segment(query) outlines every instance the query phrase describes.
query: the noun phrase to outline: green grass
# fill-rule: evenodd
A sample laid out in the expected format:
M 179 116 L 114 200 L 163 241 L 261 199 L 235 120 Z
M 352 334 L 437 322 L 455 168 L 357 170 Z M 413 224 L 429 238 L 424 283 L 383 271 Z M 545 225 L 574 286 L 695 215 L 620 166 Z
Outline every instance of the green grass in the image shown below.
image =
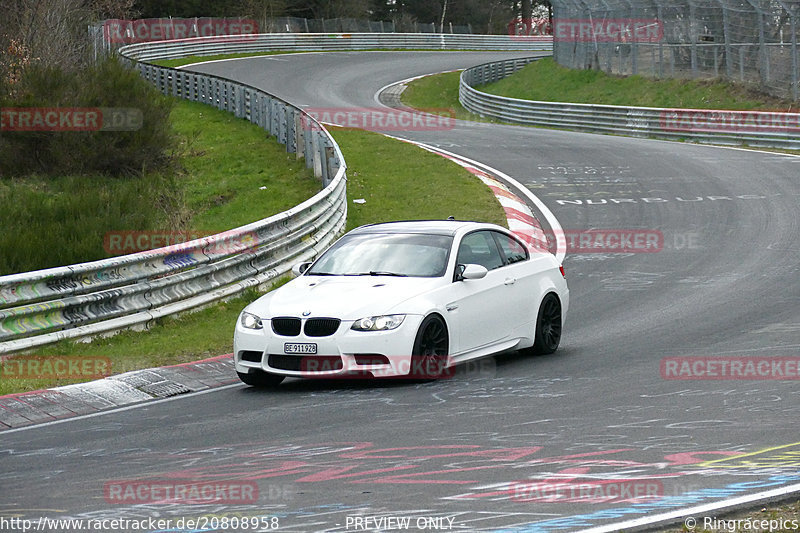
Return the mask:
M 463 120 L 482 121 L 488 120 L 463 108 L 458 99 L 459 91 L 459 79 L 461 71 L 438 74 L 424 77 L 409 83 L 401 95 L 402 104 L 418 109 L 431 110 L 434 114 L 438 110 L 445 109 L 454 111 L 455 118 Z
M 503 96 L 531 100 L 653 107 L 747 110 L 756 109 L 779 109 L 788 110 L 792 103 L 771 97 L 740 85 L 718 80 L 653 79 L 640 76 L 619 77 L 592 70 L 572 70 L 556 64 L 551 57 L 533 62 L 514 74 L 496 82 L 479 87 L 481 91 Z
M 190 227 L 198 232 L 207 233 L 222 231 L 246 224 L 293 207 L 317 193 L 322 185 L 305 166 L 304 161 L 298 159 L 259 127 L 225 112 L 200 103 L 182 101 L 173 113 L 177 130 L 187 140 L 187 151 L 182 161 L 187 178 L 185 186 L 185 203 L 191 217 Z
M 180 170 L 135 177 L 114 177 L 93 175 L 52 178 L 40 176 L 0 180 L 0 225 L 4 230 L 0 236 L 0 275 L 77 263 L 109 257 L 103 245 L 106 232 L 135 231 L 188 231 L 194 234 L 208 234 L 233 228 L 285 210 L 312 196 L 322 187 L 309 170 L 273 138 L 269 140 L 262 129 L 230 114 L 199 103 L 178 101 L 170 118 L 181 139 Z
M 58 266 L 103 258 L 107 255 L 103 248 L 103 236 L 109 230 L 153 230 L 167 225 L 169 214 L 181 212 L 183 205 L 181 187 L 175 175 L 150 174 L 140 178 L 111 178 L 100 176 L 66 176 L 55 179 L 39 176 L 0 180 L 0 227 L 4 228 L 0 236 L 0 275 Z
M 429 219 L 444 219 L 451 215 L 458 219 L 488 221 L 506 226 L 504 212 L 490 190 L 477 178 L 461 167 L 438 155 L 428 152 L 408 143 L 391 139 L 375 133 L 337 128 L 330 128 L 331 133 L 340 145 L 348 165 L 348 229 L 365 224 L 396 220 Z M 363 198 L 366 202 L 358 205 L 353 200 Z
M 348 165 L 348 228 L 370 223 L 402 219 L 441 219 L 451 215 L 459 219 L 473 219 L 506 225 L 504 212 L 489 189 L 478 179 L 461 167 L 444 158 L 403 142 L 370 132 L 333 128 L 331 132 L 341 147 Z M 65 341 L 33 350 L 32 354 L 44 356 L 61 356 L 110 357 L 113 374 L 144 368 L 185 362 L 232 352 L 233 324 L 241 309 L 259 295 L 251 289 L 238 298 L 178 318 L 170 317 L 156 320 L 152 328 L 144 332 L 126 331 L 110 338 L 97 339 L 90 343 Z M 79 382 L 83 380 L 3 380 L 0 375 L 0 395 Z M 216 151 L 229 151 L 228 158 L 247 157 L 253 152 L 253 146 L 232 143 L 226 148 L 215 146 Z M 217 192 L 226 188 L 219 184 L 220 177 L 204 180 L 204 188 Z M 234 200 L 220 206 L 219 213 L 229 221 L 240 216 L 237 212 L 226 213 L 225 205 L 234 204 Z M 298 203 L 317 191 L 312 188 L 305 197 L 288 201 Z M 268 191 L 260 191 L 251 181 L 250 189 L 254 188 L 256 197 Z M 216 143 L 226 144 L 230 141 L 223 135 Z M 197 162 L 207 173 L 216 170 Z M 352 200 L 364 198 L 367 202 L 359 205 Z M 195 197 L 190 189 L 186 197 Z M 199 110 L 205 112 L 208 108 L 202 105 Z M 203 158 L 199 153 L 190 157 Z M 293 195 L 303 195 L 292 190 Z
M 157 65 L 167 67 L 175 68 L 186 65 L 201 62 L 228 59 L 265 56 L 285 54 L 296 53 L 289 51 L 270 51 L 266 52 L 257 52 L 230 54 L 216 54 L 204 56 L 189 56 L 180 58 L 172 59 L 155 60 L 150 63 Z

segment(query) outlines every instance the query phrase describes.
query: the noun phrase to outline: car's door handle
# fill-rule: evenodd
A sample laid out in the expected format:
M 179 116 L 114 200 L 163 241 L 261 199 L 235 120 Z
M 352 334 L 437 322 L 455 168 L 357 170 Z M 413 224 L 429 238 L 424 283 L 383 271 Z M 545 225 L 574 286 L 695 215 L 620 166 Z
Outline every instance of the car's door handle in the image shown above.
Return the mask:
M 507 278 L 504 283 L 506 286 L 515 284 L 516 280 L 515 278 Z

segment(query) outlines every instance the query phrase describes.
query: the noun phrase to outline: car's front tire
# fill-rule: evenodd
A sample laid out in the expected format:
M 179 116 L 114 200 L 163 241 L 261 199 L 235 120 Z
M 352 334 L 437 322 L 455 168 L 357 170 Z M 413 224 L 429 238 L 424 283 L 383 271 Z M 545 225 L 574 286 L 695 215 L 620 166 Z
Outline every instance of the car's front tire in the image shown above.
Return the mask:
M 531 354 L 544 355 L 555 353 L 560 343 L 562 324 L 561 304 L 559 298 L 552 292 L 546 295 L 541 304 L 537 316 L 534 343 L 530 350 Z
M 410 375 L 422 379 L 438 379 L 442 374 L 447 364 L 449 349 L 449 334 L 444 320 L 438 315 L 434 314 L 426 317 L 422 322 L 417 333 L 412 350 Z
M 237 372 L 239 379 L 246 384 L 258 388 L 270 388 L 278 386 L 284 379 L 284 376 L 272 374 L 258 370 L 250 373 Z

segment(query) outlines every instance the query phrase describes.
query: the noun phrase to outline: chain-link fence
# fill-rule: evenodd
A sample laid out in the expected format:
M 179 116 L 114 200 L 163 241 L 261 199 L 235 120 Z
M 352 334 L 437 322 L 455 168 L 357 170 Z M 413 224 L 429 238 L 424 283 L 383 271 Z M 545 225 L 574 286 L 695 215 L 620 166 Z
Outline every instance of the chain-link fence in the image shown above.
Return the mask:
M 430 33 L 473 34 L 471 25 L 463 25 L 424 23 L 404 19 L 397 21 L 372 21 L 348 18 L 314 19 L 287 17 L 253 19 L 243 18 L 203 18 L 173 18 L 126 20 L 108 20 L 89 28 L 89 34 L 93 41 L 95 56 L 112 51 L 125 44 L 193 37 L 248 33 Z
M 597 69 L 616 74 L 639 74 L 660 77 L 689 77 L 693 78 L 722 77 L 755 85 L 768 93 L 798 100 L 798 28 L 800 24 L 800 0 L 552 0 L 553 8 L 554 55 L 557 62 L 568 67 L 582 69 Z

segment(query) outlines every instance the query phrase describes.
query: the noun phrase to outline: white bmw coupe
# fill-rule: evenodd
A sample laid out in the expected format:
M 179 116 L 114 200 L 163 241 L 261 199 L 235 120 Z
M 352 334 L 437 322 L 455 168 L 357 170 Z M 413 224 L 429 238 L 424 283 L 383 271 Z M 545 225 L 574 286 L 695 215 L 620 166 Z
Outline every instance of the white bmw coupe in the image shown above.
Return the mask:
M 447 220 L 396 222 L 363 226 L 347 233 L 312 263 L 304 263 L 294 266 L 295 279 L 249 304 L 237 319 L 234 337 L 234 355 L 237 374 L 245 384 L 263 387 L 277 386 L 285 377 L 408 377 L 431 380 L 460 363 L 504 351 L 522 349 L 536 353 L 550 354 L 558 348 L 570 295 L 562 268 L 551 253 L 530 250 L 512 232 L 493 224 Z

